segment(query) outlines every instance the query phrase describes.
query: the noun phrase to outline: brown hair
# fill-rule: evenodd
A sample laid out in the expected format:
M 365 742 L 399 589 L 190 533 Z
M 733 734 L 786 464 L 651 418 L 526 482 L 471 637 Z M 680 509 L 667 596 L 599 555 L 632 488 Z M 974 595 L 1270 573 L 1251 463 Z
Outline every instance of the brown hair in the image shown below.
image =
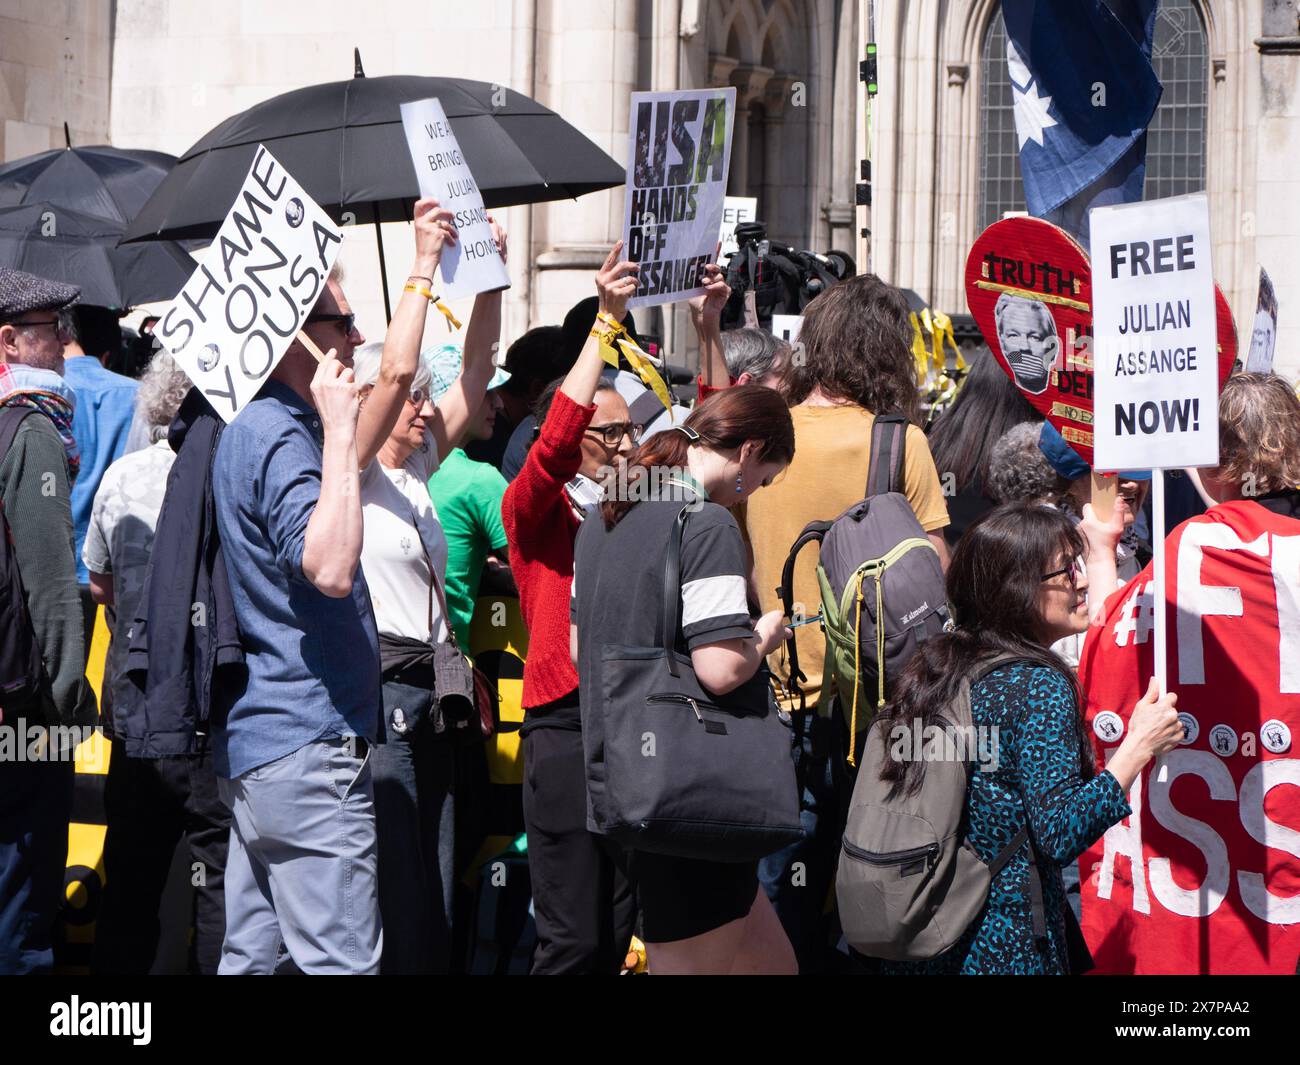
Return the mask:
M 1242 495 L 1263 495 L 1300 486 L 1300 400 L 1285 379 L 1274 374 L 1238 373 L 1229 377 L 1219 398 L 1220 440 L 1220 461 L 1217 473 L 1218 480 L 1244 485 L 1248 478 L 1254 478 L 1253 490 Z
M 912 331 L 907 300 L 899 289 L 868 273 L 847 279 L 824 291 L 807 306 L 794 355 L 787 365 L 782 389 L 791 406 L 801 403 L 816 387 L 833 398 L 850 401 L 875 414 L 901 413 L 919 425 L 920 408 L 914 360 L 911 349 Z
M 764 386 L 748 384 L 721 390 L 711 395 L 695 407 L 682 425 L 698 434 L 698 440 L 692 440 L 683 432 L 671 429 L 658 432 L 635 450 L 628 458 L 627 483 L 631 483 L 654 467 L 684 469 L 687 465 L 687 452 L 692 443 L 715 452 L 733 451 L 752 440 L 759 443 L 758 459 L 763 462 L 772 461 L 788 464 L 793 458 L 795 443 L 792 419 L 785 401 L 779 393 Z M 606 528 L 613 528 L 634 504 L 635 498 L 607 499 L 601 506 Z

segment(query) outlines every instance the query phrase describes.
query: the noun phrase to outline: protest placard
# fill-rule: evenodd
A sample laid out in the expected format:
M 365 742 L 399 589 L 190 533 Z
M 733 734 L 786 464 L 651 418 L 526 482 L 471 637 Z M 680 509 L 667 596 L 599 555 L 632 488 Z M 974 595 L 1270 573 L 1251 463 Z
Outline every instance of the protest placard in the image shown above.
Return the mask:
M 402 104 L 400 108 L 403 125 L 422 197 L 436 199 L 441 207 L 452 211 L 459 240 L 457 244 L 444 246 L 440 263 L 443 299 L 450 300 L 510 287 L 509 274 L 496 246 L 481 194 L 439 100 L 431 98 Z
M 637 289 L 628 306 L 647 306 L 685 299 L 704 292 L 699 280 L 703 266 L 714 261 L 725 198 L 735 107 L 735 88 L 632 94 L 630 121 L 632 147 L 627 169 L 627 196 L 623 236 L 625 257 L 640 264 Z
M 1090 216 L 1093 271 L 1094 427 L 1095 465 L 1107 470 L 1216 466 L 1219 457 L 1218 422 L 1219 365 L 1217 360 L 1216 301 L 1212 274 L 1208 199 L 1202 193 L 1187 196 L 1093 209 Z
M 1270 373 L 1273 365 L 1276 339 L 1278 304 L 1276 294 L 1270 278 L 1265 269 L 1261 267 L 1260 271 L 1256 313 L 1253 326 L 1251 342 L 1245 368 L 1247 372 Z
M 724 200 L 722 219 L 718 237 L 720 244 L 718 261 L 722 262 L 739 249 L 734 232 L 739 223 L 756 221 L 757 216 L 757 197 L 748 197 L 726 196 Z
M 799 337 L 803 320 L 801 315 L 774 315 L 772 316 L 771 331 L 775 336 L 791 344 L 797 343 Z
M 1093 270 L 1086 252 L 1063 230 L 1039 218 L 1017 217 L 1000 220 L 986 228 L 971 248 L 966 265 L 967 303 L 995 359 L 1028 400 L 1063 436 L 1086 463 L 1104 470 L 1109 468 L 1093 461 L 1094 373 Z M 1237 354 L 1235 329 L 1225 296 L 1214 287 L 1218 355 L 1210 359 L 1216 366 L 1219 386 L 1231 371 Z
M 340 230 L 264 146 L 258 145 L 246 180 L 211 246 L 200 256 L 200 265 L 161 318 L 153 334 L 225 420 L 230 422 L 257 392 L 294 339 L 326 283 L 343 240 Z

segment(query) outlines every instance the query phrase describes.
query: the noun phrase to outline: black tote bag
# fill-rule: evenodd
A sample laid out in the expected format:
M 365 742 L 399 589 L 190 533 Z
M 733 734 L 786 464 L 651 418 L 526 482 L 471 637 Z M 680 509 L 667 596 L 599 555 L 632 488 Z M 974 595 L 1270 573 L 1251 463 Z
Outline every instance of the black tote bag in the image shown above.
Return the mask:
M 659 647 L 601 645 L 599 682 L 587 688 L 597 696 L 583 701 L 582 710 L 589 806 L 589 830 L 610 837 L 626 848 L 685 858 L 726 862 L 754 861 L 802 838 L 790 730 L 781 720 L 765 664 L 749 681 L 722 697 L 708 692 L 696 678 L 690 657 L 675 651 L 679 629 L 681 545 L 689 504 L 678 515 L 669 538 L 664 580 L 664 607 Z

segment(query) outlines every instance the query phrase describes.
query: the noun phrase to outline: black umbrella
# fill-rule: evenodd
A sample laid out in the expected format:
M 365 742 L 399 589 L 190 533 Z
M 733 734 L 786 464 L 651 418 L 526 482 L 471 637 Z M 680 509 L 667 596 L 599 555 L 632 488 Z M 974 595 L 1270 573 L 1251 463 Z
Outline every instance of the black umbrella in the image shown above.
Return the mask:
M 125 240 L 213 238 L 246 177 L 257 145 L 263 144 L 337 223 L 373 221 L 377 233 L 380 222 L 409 220 L 419 191 L 400 117 L 400 103 L 439 97 L 488 208 L 571 198 L 624 183 L 624 168 L 558 115 L 524 95 L 489 83 L 448 78 L 404 76 L 364 77 L 358 57 L 353 79 L 307 87 L 274 97 L 224 121 L 186 151 L 128 228 Z
M 116 309 L 175 298 L 197 265 L 179 245 L 170 241 L 118 246 L 125 229 L 123 222 L 97 217 L 43 202 L 0 208 L 0 265 L 27 271 L 41 277 L 76 285 L 82 289 L 82 303 Z
M 0 165 L 0 208 L 44 202 L 75 210 L 81 213 L 115 221 L 124 227 L 140 210 L 176 162 L 175 157 L 156 151 L 120 149 L 103 145 L 51 150 Z

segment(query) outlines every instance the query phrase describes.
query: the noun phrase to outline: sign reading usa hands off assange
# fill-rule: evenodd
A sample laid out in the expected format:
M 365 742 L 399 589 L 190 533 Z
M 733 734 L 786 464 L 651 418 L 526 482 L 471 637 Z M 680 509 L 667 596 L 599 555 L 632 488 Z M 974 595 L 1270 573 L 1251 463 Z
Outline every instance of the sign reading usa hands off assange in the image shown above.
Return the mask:
M 726 192 L 736 95 L 735 88 L 632 94 L 629 128 L 632 132 L 632 149 L 627 169 L 627 198 L 623 237 L 625 258 L 639 264 L 637 291 L 629 301 L 630 307 L 655 305 L 685 299 L 704 291 L 698 280 L 705 265 L 714 261 Z
M 341 246 L 342 234 L 336 225 L 265 148 L 259 144 L 246 179 L 213 244 L 202 253 L 199 266 L 157 324 L 155 336 L 227 423 L 253 398 L 291 344 L 324 287 Z

